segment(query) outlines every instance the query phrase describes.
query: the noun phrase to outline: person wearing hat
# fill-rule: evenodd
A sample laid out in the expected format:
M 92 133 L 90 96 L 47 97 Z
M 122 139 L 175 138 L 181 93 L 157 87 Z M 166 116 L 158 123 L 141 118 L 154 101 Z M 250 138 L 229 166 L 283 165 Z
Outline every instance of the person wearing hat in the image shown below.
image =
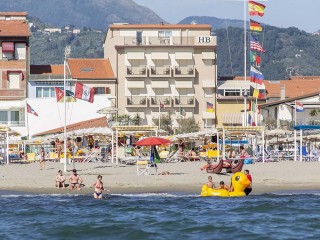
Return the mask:
M 77 188 L 77 190 L 81 190 L 81 185 L 83 181 L 84 180 L 80 177 L 81 176 L 77 174 L 77 170 L 75 169 L 73 169 L 73 173 L 70 177 L 69 180 L 70 186 L 70 190 L 75 189 L 73 188 Z

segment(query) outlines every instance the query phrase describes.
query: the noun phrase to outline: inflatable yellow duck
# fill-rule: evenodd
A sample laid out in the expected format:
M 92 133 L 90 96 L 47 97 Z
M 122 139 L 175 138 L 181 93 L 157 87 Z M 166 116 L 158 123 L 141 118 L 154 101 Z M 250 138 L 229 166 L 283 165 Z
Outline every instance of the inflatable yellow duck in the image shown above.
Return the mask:
M 232 192 L 228 192 L 227 190 L 223 189 L 217 190 L 210 188 L 205 184 L 202 187 L 202 189 L 201 196 L 206 197 L 210 196 L 227 197 L 239 197 L 246 196 L 244 189 L 248 187 L 250 184 L 250 182 L 245 174 L 241 172 L 237 172 L 232 176 L 232 180 L 231 180 L 234 191 Z

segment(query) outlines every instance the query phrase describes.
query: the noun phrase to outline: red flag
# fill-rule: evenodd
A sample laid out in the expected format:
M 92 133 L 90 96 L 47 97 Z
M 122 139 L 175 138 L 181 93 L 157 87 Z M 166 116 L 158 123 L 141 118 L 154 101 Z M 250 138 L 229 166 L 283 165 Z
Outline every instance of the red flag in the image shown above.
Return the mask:
M 37 112 L 27 103 L 27 112 L 32 114 L 36 116 L 38 116 Z
M 60 88 L 55 87 L 55 90 L 57 102 L 62 102 L 63 101 L 64 93 Z
M 87 86 L 82 84 L 83 83 L 76 83 L 75 96 L 76 98 L 81 99 L 88 102 L 93 103 L 94 99 L 94 88 L 91 88 Z

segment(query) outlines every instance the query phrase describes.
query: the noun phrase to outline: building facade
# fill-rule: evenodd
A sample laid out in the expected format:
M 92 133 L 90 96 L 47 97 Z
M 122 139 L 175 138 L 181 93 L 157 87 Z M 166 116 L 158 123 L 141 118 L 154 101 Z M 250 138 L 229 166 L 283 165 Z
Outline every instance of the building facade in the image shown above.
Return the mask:
M 216 108 L 216 84 L 217 76 L 216 53 L 216 37 L 211 35 L 211 26 L 206 24 L 170 25 L 172 24 L 146 25 L 114 24 L 109 27 L 104 44 L 104 57 L 109 59 L 118 81 L 116 92 L 116 106 L 120 109 L 119 114 L 127 114 L 133 117 L 139 115 L 142 124 L 154 125 L 153 119 L 158 119 L 160 114 L 170 112 L 175 126 L 178 118 L 194 117 L 196 122 L 200 124 L 201 128 L 215 126 L 216 114 L 211 112 L 207 112 L 207 103 L 212 104 L 214 109 Z M 160 109 L 160 105 L 165 108 Z
M 18 128 L 18 129 L 25 126 L 25 114 L 23 100 L 26 96 L 27 78 L 29 71 L 30 60 L 29 43 L 30 32 L 27 20 L 27 13 L 23 12 L 0 12 L 0 89 L 0 123 L 3 124 Z

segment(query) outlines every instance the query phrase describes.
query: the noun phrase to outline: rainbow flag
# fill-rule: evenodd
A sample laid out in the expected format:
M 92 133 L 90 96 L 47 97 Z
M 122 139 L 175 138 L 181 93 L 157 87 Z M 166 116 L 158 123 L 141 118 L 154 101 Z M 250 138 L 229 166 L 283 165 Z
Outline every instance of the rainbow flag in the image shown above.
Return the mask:
M 250 81 L 262 85 L 264 78 L 263 74 L 256 69 L 252 66 L 251 65 L 250 72 Z
M 209 112 L 214 112 L 213 104 L 208 102 L 207 101 L 207 106 L 206 111 Z
M 255 21 L 250 19 L 250 30 L 253 31 L 261 32 L 262 31 L 262 27 L 261 24 Z
M 249 6 L 249 15 L 252 16 L 258 16 L 262 17 L 264 15 L 264 11 L 266 7 L 266 6 L 260 3 L 253 1 L 249 1 L 248 8 Z

